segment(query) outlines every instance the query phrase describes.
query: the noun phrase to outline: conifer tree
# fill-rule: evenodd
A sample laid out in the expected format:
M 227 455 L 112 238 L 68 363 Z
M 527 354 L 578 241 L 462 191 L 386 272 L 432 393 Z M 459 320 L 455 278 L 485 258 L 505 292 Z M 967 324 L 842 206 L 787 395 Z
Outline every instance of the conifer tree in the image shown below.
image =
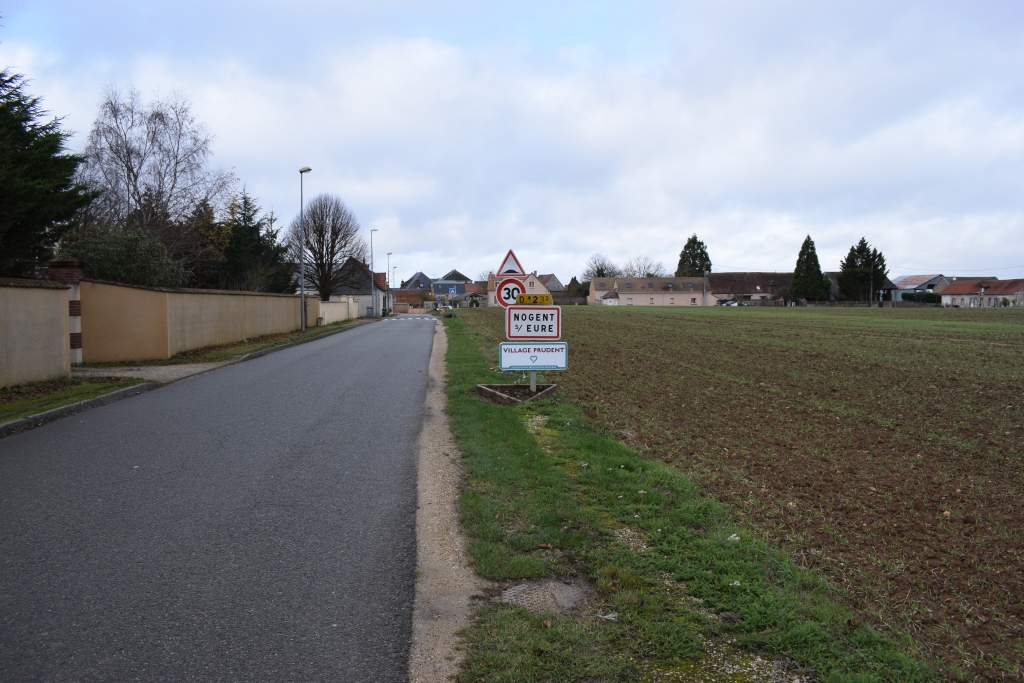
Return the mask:
M 863 237 L 858 243 L 850 248 L 847 256 L 843 261 L 837 278 L 840 292 L 846 299 L 858 301 L 873 301 L 872 289 L 877 292 L 884 282 L 888 272 L 883 254 L 869 245 Z
M 798 256 L 792 282 L 789 289 L 789 296 L 793 299 L 804 299 L 810 301 L 828 301 L 830 288 L 828 278 L 822 273 L 813 240 L 808 234 L 804 241 Z
M 675 274 L 676 277 L 702 277 L 705 271 L 710 273 L 712 265 L 707 251 L 706 245 L 693 234 L 684 245 Z
M 70 220 L 96 196 L 75 180 L 76 172 L 84 157 L 65 152 L 69 134 L 60 128 L 60 120 L 41 121 L 45 114 L 38 99 L 26 93 L 24 77 L 2 69 L 0 73 L 0 276 L 19 276 L 31 274 L 33 267 L 52 257 L 53 249 Z

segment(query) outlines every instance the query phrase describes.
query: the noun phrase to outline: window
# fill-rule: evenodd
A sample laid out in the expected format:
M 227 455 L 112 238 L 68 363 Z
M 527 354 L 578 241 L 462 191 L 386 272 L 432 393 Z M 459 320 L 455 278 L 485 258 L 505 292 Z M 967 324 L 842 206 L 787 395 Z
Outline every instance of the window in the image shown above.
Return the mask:
M 626 287 L 627 289 L 632 287 L 632 283 L 626 283 Z
M 674 298 L 670 297 L 670 304 L 674 304 Z
M 693 288 L 693 284 L 691 283 L 687 283 L 687 285 L 688 289 L 692 290 Z
M 650 305 L 653 305 L 654 303 L 654 298 L 652 298 L 654 297 L 650 298 Z
M 535 284 L 533 281 L 529 281 L 528 287 L 532 289 L 532 287 L 533 289 Z
M 631 298 L 627 298 L 627 305 L 633 305 L 633 299 Z
M 691 305 L 696 305 L 697 301 L 696 298 L 691 298 Z
M 653 286 L 653 282 L 648 282 L 648 287 L 649 289 L 653 289 L 654 285 Z
M 600 287 L 598 288 L 604 288 L 606 287 L 606 283 L 604 282 L 600 282 L 598 286 Z
M 666 289 L 671 290 L 673 289 L 673 282 L 672 284 L 671 282 L 666 284 Z
M 758 291 L 762 290 L 761 289 L 759 285 L 756 285 L 756 290 Z

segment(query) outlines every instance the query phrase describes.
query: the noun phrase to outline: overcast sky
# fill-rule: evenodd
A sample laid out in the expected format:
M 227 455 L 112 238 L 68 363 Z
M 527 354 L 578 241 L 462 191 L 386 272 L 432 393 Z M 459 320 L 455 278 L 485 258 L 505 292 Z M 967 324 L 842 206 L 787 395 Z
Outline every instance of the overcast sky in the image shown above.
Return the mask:
M 838 2 L 440 2 L 142 2 L 18 0 L 0 6 L 0 63 L 30 77 L 32 92 L 76 134 L 71 145 L 81 149 L 105 86 L 136 87 L 148 98 L 174 90 L 187 95 L 216 139 L 214 164 L 231 169 L 264 206 L 288 221 L 299 211 L 298 167 L 310 165 L 305 194 L 339 193 L 373 235 L 379 271 L 388 251 L 401 279 L 419 270 L 436 277 L 455 267 L 472 277 L 496 265 L 511 247 L 527 269 L 555 273 L 566 283 L 595 251 L 621 261 L 636 255 L 651 256 L 674 270 L 679 251 L 692 232 L 706 242 L 715 270 L 792 270 L 803 237 L 812 235 L 824 268 L 833 269 L 861 235 L 886 254 L 892 277 L 911 273 L 982 274 L 1024 278 L 1024 2 L 1010 1 Z

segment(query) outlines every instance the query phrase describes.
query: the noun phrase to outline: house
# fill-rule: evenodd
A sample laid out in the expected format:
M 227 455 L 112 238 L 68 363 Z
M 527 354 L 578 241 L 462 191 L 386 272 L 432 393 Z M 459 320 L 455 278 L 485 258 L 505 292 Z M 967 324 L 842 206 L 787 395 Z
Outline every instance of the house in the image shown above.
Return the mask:
M 417 272 L 408 280 L 401 283 L 400 289 L 407 290 L 430 290 L 433 280 L 421 272 Z
M 497 284 L 502 280 L 509 277 L 513 277 L 522 283 L 521 289 L 523 293 L 536 294 L 547 294 L 551 293 L 540 279 L 536 272 L 523 276 L 498 276 L 490 274 L 487 281 L 486 300 L 490 305 L 498 305 L 497 299 L 496 288 Z
M 898 288 L 887 276 L 881 284 L 875 284 L 876 296 L 880 296 L 878 300 L 890 300 L 893 295 Z M 830 300 L 834 301 L 843 300 L 847 300 L 840 293 L 838 282 L 839 271 L 830 271 L 823 274 L 829 279 L 830 285 Z
M 539 274 L 537 277 L 544 285 L 552 295 L 566 291 L 566 288 L 554 274 Z
M 942 306 L 971 307 L 1019 306 L 1024 305 L 1024 279 L 997 280 L 993 279 L 957 279 L 944 289 L 942 295 Z
M 903 301 L 902 295 L 905 293 L 929 293 L 940 294 L 950 283 L 951 280 L 940 274 L 927 274 L 925 275 L 918 275 L 904 276 L 897 278 L 892 281 L 897 288 L 893 295 L 893 300 L 898 301 Z
M 354 258 L 350 257 L 340 268 L 341 276 L 341 284 L 336 285 L 332 291 L 331 301 L 340 300 L 345 296 L 351 296 L 358 301 L 359 316 L 374 317 L 385 315 L 394 310 L 394 297 L 388 289 L 386 273 L 372 273 L 367 265 Z
M 714 305 L 715 300 L 709 289 L 705 295 L 703 278 L 632 278 L 611 277 L 607 278 L 593 278 L 586 302 L 591 305 L 654 306 L 689 306 Z
M 788 291 L 793 278 L 793 273 L 765 272 L 728 272 L 724 273 L 709 273 L 707 277 L 709 290 L 718 301 L 757 301 L 783 299 L 788 298 Z

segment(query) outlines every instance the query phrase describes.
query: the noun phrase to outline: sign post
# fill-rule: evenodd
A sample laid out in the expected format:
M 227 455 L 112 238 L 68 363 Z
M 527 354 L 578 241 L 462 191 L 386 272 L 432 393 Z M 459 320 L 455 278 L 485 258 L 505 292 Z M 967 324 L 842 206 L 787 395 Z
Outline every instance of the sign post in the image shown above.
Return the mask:
M 537 393 L 537 370 L 567 370 L 568 344 L 560 341 L 562 325 L 561 308 L 553 305 L 550 294 L 524 294 L 521 278 L 527 274 L 513 252 L 509 250 L 497 272 L 502 278 L 497 286 L 496 295 L 497 302 L 505 308 L 506 337 L 511 341 L 499 344 L 499 366 L 501 370 L 529 371 L 531 393 Z

